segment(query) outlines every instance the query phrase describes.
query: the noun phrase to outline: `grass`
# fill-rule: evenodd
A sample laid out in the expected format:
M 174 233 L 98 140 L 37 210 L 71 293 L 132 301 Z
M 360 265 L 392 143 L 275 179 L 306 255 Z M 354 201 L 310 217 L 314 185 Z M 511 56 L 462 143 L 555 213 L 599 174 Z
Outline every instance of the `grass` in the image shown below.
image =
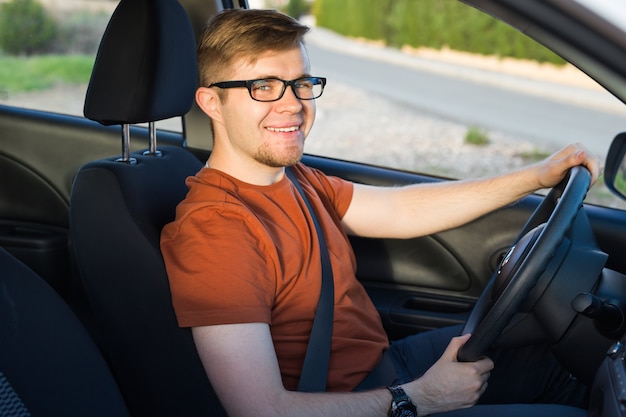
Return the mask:
M 94 57 L 86 55 L 44 55 L 46 56 L 22 57 L 16 57 L 0 56 L 0 91 L 10 91 L 11 93 L 43 90 L 59 83 L 72 84 L 88 83 L 93 65 Z
M 465 136 L 465 143 L 472 145 L 481 146 L 489 144 L 489 138 L 487 132 L 480 128 L 473 126 L 468 129 L 468 130 Z
M 523 159 L 530 162 L 538 162 L 545 159 L 551 155 L 551 153 L 547 151 L 539 149 L 533 149 L 535 150 L 524 152 L 522 152 L 519 156 Z

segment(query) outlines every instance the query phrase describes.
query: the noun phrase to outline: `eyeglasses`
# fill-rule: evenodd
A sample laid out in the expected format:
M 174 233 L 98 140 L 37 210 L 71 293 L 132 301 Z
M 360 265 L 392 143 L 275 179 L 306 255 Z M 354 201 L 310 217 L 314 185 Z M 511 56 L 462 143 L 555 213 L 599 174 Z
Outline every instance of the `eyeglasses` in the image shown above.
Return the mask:
M 303 77 L 297 79 L 288 81 L 277 78 L 269 78 L 249 80 L 232 81 L 228 81 L 213 83 L 208 87 L 229 88 L 239 88 L 246 87 L 252 99 L 261 102 L 268 102 L 280 100 L 283 96 L 286 90 L 287 86 L 291 86 L 292 90 L 297 98 L 301 100 L 312 100 L 318 98 L 322 95 L 326 82 L 326 78 L 320 77 Z

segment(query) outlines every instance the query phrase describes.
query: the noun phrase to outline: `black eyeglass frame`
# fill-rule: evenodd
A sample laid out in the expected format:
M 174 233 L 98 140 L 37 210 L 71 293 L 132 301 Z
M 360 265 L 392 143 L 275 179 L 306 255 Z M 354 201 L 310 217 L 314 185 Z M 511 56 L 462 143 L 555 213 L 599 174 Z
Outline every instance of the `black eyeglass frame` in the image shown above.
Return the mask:
M 292 80 L 285 80 L 274 77 L 269 77 L 250 80 L 238 80 L 218 82 L 210 84 L 207 88 L 216 87 L 224 89 L 235 88 L 247 88 L 250 96 L 253 100 L 261 102 L 271 102 L 280 100 L 284 96 L 287 86 L 291 86 L 292 90 L 297 98 L 301 100 L 313 100 L 319 98 L 323 93 L 326 83 L 326 78 L 324 77 L 306 76 L 308 77 L 302 77 Z M 283 90 L 277 98 L 270 100 L 261 100 L 254 97 L 252 90 L 253 83 L 266 80 L 272 80 L 281 81 L 283 84 Z M 316 85 L 321 85 L 322 88 L 320 94 L 314 97 L 300 97 L 295 86 L 300 80 L 316 80 L 311 84 Z

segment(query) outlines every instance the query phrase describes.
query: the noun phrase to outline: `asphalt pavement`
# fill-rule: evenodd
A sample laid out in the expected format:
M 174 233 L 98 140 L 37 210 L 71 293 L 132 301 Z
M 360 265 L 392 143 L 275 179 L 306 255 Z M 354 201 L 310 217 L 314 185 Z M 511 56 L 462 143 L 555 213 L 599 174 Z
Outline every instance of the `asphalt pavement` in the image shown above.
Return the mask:
M 443 60 L 432 57 L 426 58 L 387 47 L 343 37 L 323 28 L 313 28 L 307 39 L 313 70 L 329 77 L 329 92 L 334 84 L 344 84 L 367 91 L 368 100 L 380 97 L 402 104 L 404 108 L 467 126 L 476 126 L 534 143 L 538 146 L 552 150 L 572 141 L 582 141 L 596 154 L 603 157 L 615 133 L 626 130 L 626 106 L 582 74 L 584 82 L 580 85 L 538 78 L 539 71 L 517 74 L 501 69 L 486 69 L 480 66 Z

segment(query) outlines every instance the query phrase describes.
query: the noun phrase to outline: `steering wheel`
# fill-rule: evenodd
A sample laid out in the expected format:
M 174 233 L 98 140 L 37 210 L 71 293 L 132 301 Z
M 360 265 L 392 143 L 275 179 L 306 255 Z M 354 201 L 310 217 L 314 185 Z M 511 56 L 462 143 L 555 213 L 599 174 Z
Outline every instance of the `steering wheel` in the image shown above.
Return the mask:
M 591 175 L 586 168 L 579 166 L 571 169 L 565 179 L 551 190 L 527 221 L 517 238 L 499 265 L 477 301 L 463 329 L 462 334 L 470 333 L 471 336 L 458 352 L 458 361 L 475 361 L 481 358 L 494 343 L 515 314 L 519 311 L 522 304 L 536 284 L 575 220 L 590 185 Z

